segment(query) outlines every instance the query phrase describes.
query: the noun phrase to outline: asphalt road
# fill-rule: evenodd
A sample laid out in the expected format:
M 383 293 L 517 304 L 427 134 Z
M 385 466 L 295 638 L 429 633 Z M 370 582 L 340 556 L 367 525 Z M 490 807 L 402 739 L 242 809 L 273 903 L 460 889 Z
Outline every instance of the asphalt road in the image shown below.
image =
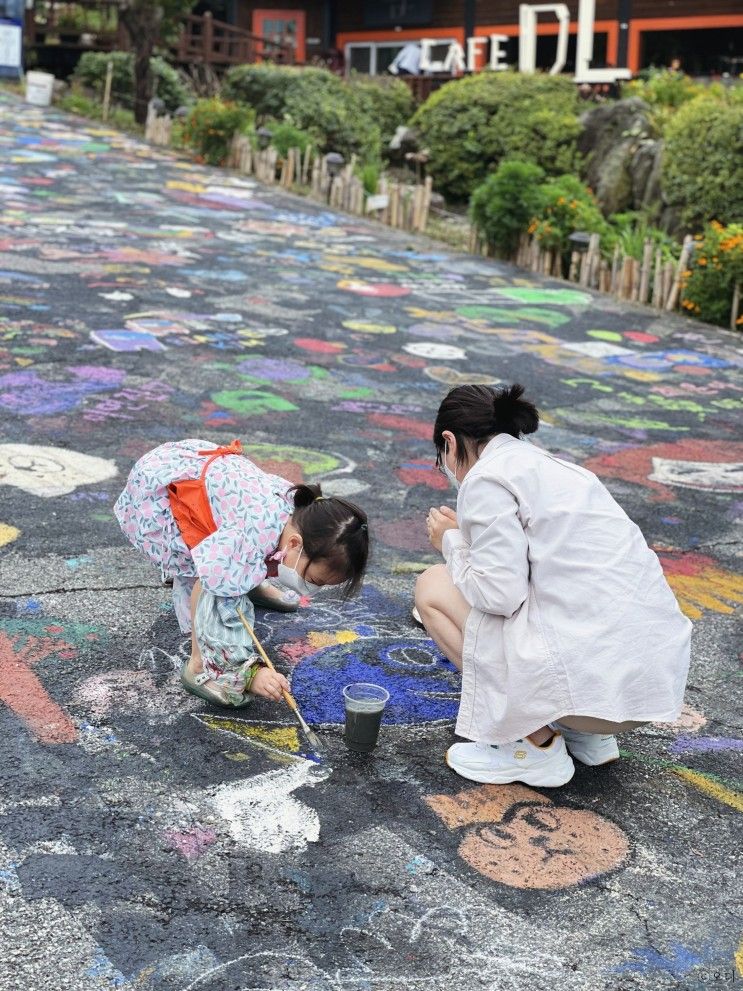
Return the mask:
M 334 213 L 236 176 L 170 157 L 101 127 L 4 99 L 0 100 L 0 714 L 3 752 L 0 807 L 0 991 L 245 991 L 249 989 L 491 991 L 715 989 L 743 981 L 739 889 L 741 698 L 736 612 L 743 600 L 736 529 L 743 515 L 740 336 L 627 305 Z M 449 384 L 522 381 L 544 414 L 537 443 L 596 472 L 646 534 L 695 630 L 686 710 L 678 726 L 650 726 L 622 739 L 623 760 L 606 769 L 583 769 L 560 791 L 470 785 L 446 769 L 441 756 L 452 740 L 458 678 L 409 619 L 415 567 L 437 560 L 425 541 L 424 511 L 452 496 L 432 464 L 431 424 Z M 132 461 L 158 443 L 184 436 L 225 444 L 239 436 L 256 462 L 290 478 L 312 480 L 361 502 L 370 512 L 375 553 L 363 596 L 349 606 L 323 600 L 294 616 L 259 613 L 258 630 L 328 748 L 322 763 L 309 760 L 286 708 L 260 702 L 232 717 L 182 693 L 176 671 L 187 647 L 158 574 L 125 543 L 111 512 Z M 370 758 L 349 755 L 342 742 L 340 688 L 365 676 L 388 686 L 392 696 L 378 751 Z

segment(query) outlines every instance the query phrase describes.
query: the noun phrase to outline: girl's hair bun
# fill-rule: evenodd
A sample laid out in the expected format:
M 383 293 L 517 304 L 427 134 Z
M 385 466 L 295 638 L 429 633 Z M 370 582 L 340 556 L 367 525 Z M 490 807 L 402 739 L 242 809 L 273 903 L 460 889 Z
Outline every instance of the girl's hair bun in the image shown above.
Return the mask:
M 322 497 L 322 491 L 320 486 L 316 484 L 300 484 L 293 487 L 291 491 L 293 494 L 294 509 L 301 509 L 310 505 L 318 499 Z
M 525 434 L 534 433 L 539 427 L 539 414 L 535 404 L 523 398 L 524 387 L 518 383 L 513 385 L 493 390 L 493 413 L 497 432 L 508 433 L 515 437 Z

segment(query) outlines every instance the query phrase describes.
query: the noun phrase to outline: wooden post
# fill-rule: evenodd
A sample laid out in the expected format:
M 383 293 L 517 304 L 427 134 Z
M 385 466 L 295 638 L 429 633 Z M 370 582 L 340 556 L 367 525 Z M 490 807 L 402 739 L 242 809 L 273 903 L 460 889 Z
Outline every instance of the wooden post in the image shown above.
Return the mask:
M 587 287 L 593 288 L 597 274 L 600 257 L 600 236 L 596 232 L 590 235 L 588 254 L 588 260 Z
M 650 283 L 650 273 L 652 265 L 653 244 L 651 239 L 646 239 L 644 246 L 642 264 L 640 276 L 639 295 L 639 303 L 646 304 L 648 300 L 648 294 Z
M 665 307 L 666 311 L 671 311 L 676 308 L 679 296 L 682 274 L 687 268 L 693 242 L 693 239 L 689 234 L 685 239 L 670 291 L 666 300 Z
M 622 260 L 621 290 L 619 294 L 622 299 L 629 299 L 632 294 L 632 266 L 635 259 L 626 254 Z
M 609 266 L 606 260 L 602 258 L 599 265 L 599 272 L 598 277 L 599 283 L 598 287 L 601 291 L 606 293 L 610 292 L 611 286 L 611 275 Z
M 113 61 L 109 60 L 107 64 L 104 92 L 102 114 L 102 118 L 105 123 L 108 119 L 110 107 L 113 73 Z
M 312 147 L 308 144 L 305 150 L 301 173 L 301 179 L 302 185 L 307 185 L 309 180 L 310 173 L 310 169 L 312 162 Z
M 634 258 L 632 259 L 631 280 L 631 290 L 630 297 L 632 301 L 637 302 L 639 298 L 640 281 L 641 273 L 641 267 L 639 262 Z
M 659 309 L 662 305 L 663 271 L 661 250 L 657 249 L 655 255 L 655 266 L 653 284 L 652 301 L 652 306 Z
M 579 278 L 579 284 L 584 287 L 588 285 L 589 265 L 590 258 L 589 254 L 589 250 L 586 250 L 581 256 Z
M 740 306 L 741 287 L 739 282 L 736 282 L 734 286 L 730 322 L 730 330 L 736 330 L 737 328 L 738 311 Z
M 568 274 L 568 280 L 571 282 L 576 282 L 578 277 L 580 262 L 580 252 L 574 249 L 571 254 L 570 264 Z
M 618 295 L 619 283 L 620 257 L 620 245 L 617 243 L 614 250 L 611 269 L 611 292 Z
M 204 65 L 210 65 L 212 61 L 213 47 L 213 17 L 211 11 L 206 11 L 203 16 L 202 29 L 202 57 Z

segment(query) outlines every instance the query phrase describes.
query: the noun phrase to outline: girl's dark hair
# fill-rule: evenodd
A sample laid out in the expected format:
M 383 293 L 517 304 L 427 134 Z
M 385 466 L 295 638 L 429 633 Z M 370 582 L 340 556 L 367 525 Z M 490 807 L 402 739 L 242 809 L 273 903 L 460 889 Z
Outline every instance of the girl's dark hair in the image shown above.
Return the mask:
M 445 447 L 444 431 L 451 431 L 457 443 L 457 463 L 462 464 L 466 461 L 468 440 L 478 453 L 485 443 L 498 433 L 506 433 L 516 438 L 536 431 L 539 424 L 539 414 L 535 404 L 523 398 L 524 387 L 518 384 L 495 389 L 481 385 L 467 385 L 454 388 L 449 392 L 440 405 L 433 431 L 433 441 L 437 451 L 436 465 L 441 465 Z
M 299 484 L 289 490 L 293 494 L 294 510 L 292 521 L 299 531 L 303 541 L 303 549 L 310 563 L 317 560 L 325 560 L 331 570 L 345 576 L 343 593 L 348 597 L 359 592 L 367 565 L 369 548 L 368 522 L 366 513 L 356 505 L 342 498 L 323 496 L 319 485 Z

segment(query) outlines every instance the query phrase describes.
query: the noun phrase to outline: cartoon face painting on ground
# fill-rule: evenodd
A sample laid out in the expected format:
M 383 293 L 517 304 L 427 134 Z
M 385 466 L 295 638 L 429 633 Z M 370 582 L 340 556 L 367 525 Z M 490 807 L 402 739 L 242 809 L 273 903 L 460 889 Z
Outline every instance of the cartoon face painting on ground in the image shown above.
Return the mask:
M 733 824 L 743 805 L 735 768 L 741 752 L 735 616 L 743 600 L 735 532 L 742 519 L 740 337 L 624 305 L 386 230 L 151 149 L 103 127 L 28 108 L 0 98 L 0 611 L 0 708 L 5 752 L 0 820 L 0 928 L 13 972 L 0 970 L 0 991 L 44 986 L 53 991 L 231 991 L 262 988 L 343 991 L 348 988 L 637 989 L 701 988 L 702 973 L 743 971 L 739 929 L 729 892 L 738 846 Z M 648 726 L 622 740 L 623 760 L 606 769 L 582 769 L 567 786 L 548 795 L 523 785 L 467 787 L 443 765 L 457 710 L 460 676 L 409 617 L 415 574 L 436 561 L 424 524 L 428 507 L 454 501 L 433 461 L 432 424 L 440 399 L 453 384 L 525 382 L 544 416 L 535 443 L 598 474 L 655 548 L 682 608 L 696 626 L 686 711 L 677 726 Z M 369 513 L 375 549 L 362 596 L 345 604 L 330 595 L 288 616 L 257 610 L 255 629 L 328 749 L 324 761 L 315 761 L 287 708 L 258 700 L 246 711 L 220 712 L 182 692 L 176 671 L 189 652 L 157 570 L 128 548 L 111 510 L 133 461 L 165 441 L 197 436 L 223 445 L 240 436 L 247 454 L 264 470 L 359 501 Z M 378 750 L 371 758 L 348 755 L 341 741 L 344 684 L 374 681 L 391 693 Z

